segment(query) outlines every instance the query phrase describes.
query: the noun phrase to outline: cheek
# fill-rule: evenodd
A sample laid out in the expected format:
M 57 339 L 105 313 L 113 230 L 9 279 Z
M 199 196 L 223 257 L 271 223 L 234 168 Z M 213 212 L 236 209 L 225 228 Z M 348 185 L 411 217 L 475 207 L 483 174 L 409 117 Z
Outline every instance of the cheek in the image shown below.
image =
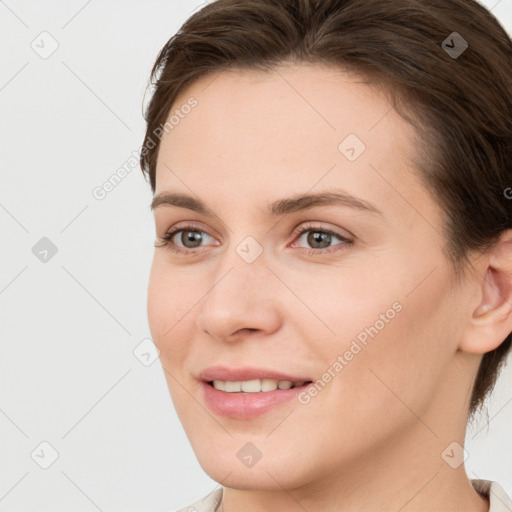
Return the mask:
M 160 262 L 156 254 L 151 269 L 147 292 L 147 310 L 148 322 L 153 341 L 160 351 L 160 359 L 166 368 L 170 368 L 171 363 L 175 366 L 185 355 L 185 349 L 187 345 L 184 341 L 180 343 L 180 340 L 187 340 L 183 330 L 187 323 L 187 319 L 197 299 L 194 291 L 188 291 L 196 288 L 181 281 L 179 272 L 170 269 Z
M 149 326 L 151 331 L 154 343 L 158 346 L 161 342 L 164 335 L 169 326 L 167 326 L 169 319 L 167 312 L 172 305 L 172 294 L 168 292 L 167 284 L 153 261 L 149 281 L 147 293 L 147 313 Z
M 187 334 L 183 331 L 187 324 L 187 313 L 195 301 L 188 301 L 182 292 L 186 287 L 176 278 L 177 274 L 159 263 L 155 255 L 149 279 L 147 299 L 147 308 L 148 322 L 153 341 L 160 353 L 160 361 L 173 404 L 182 423 L 188 424 L 186 408 L 186 403 L 190 401 L 190 397 L 183 389 L 184 380 L 183 371 L 190 346 L 187 340 Z
M 411 412 L 421 416 L 435 397 L 436 389 L 449 365 L 454 349 L 454 333 L 450 326 L 450 304 L 441 275 L 409 294 L 398 291 L 386 300 L 398 299 L 402 308 L 387 324 L 377 323 L 378 314 L 384 312 L 383 307 L 373 310 L 373 318 L 365 317 L 367 323 L 361 333 L 367 334 L 366 344 L 358 343 L 362 348 L 353 359 L 343 370 L 337 385 L 339 391 L 346 395 L 343 406 L 344 412 L 348 417 L 359 418 L 353 425 L 355 430 L 363 424 L 368 424 L 370 428 L 373 421 L 380 422 L 383 431 L 388 427 L 404 425 L 416 418 Z M 353 326 L 352 337 L 357 343 L 357 326 Z M 368 422 L 360 422 L 364 417 Z
M 308 295 L 308 304 L 313 304 L 321 318 L 333 333 L 324 335 L 319 339 L 310 328 L 305 339 L 310 340 L 310 348 L 317 361 L 323 361 L 323 366 L 317 365 L 320 379 L 331 382 L 319 394 L 325 397 L 331 410 L 337 411 L 335 421 L 353 421 L 354 434 L 361 428 L 361 420 L 402 422 L 413 417 L 404 402 L 418 414 L 426 408 L 434 395 L 437 384 L 441 381 L 456 348 L 455 323 L 451 317 L 452 305 L 448 285 L 448 270 L 440 263 L 434 273 L 422 281 L 431 268 L 421 267 L 414 269 L 410 263 L 405 268 L 412 269 L 407 273 L 385 272 L 385 266 L 380 266 L 380 274 L 356 272 L 344 273 L 342 278 L 332 279 L 329 286 L 321 280 L 316 282 L 315 293 Z M 311 399 L 320 407 L 321 397 Z

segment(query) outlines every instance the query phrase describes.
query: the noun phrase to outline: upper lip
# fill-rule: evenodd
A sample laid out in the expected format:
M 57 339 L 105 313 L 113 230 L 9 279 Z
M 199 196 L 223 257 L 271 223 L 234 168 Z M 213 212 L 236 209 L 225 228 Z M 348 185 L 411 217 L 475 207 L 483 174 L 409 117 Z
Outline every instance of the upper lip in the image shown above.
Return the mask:
M 243 381 L 259 379 L 271 379 L 279 381 L 291 381 L 292 383 L 306 381 L 313 381 L 310 377 L 291 375 L 270 369 L 251 367 L 244 367 L 230 368 L 223 366 L 213 366 L 200 371 L 198 378 L 203 381 L 208 382 L 215 380 L 230 381 Z

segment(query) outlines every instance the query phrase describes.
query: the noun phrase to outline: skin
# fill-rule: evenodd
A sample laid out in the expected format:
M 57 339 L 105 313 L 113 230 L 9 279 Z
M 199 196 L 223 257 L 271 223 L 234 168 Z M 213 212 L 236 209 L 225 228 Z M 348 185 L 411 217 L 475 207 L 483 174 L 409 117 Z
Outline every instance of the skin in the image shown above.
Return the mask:
M 164 206 L 154 209 L 157 240 L 173 227 L 190 223 L 205 233 L 198 249 L 179 234 L 172 239 L 187 254 L 177 254 L 162 246 L 155 248 L 148 289 L 148 319 L 153 339 L 159 350 L 173 403 L 203 470 L 224 487 L 223 511 L 290 511 L 488 511 L 489 503 L 473 490 L 462 464 L 454 470 L 441 455 L 453 441 L 463 446 L 470 392 L 482 354 L 497 347 L 512 329 L 510 302 L 512 245 L 508 231 L 493 253 L 473 256 L 471 271 L 459 286 L 453 279 L 453 270 L 443 252 L 442 212 L 412 170 L 416 132 L 393 108 L 379 89 L 351 73 L 321 65 L 293 64 L 268 72 L 240 70 L 213 74 L 197 80 L 179 95 L 172 108 L 178 108 L 193 96 L 199 104 L 162 138 L 157 165 L 155 194 L 166 191 L 181 192 L 202 200 L 217 215 L 213 219 L 187 209 Z M 320 379 L 364 328 L 374 324 L 397 301 L 403 308 L 306 406 L 293 399 L 252 420 L 234 419 L 215 414 L 206 407 L 197 378 L 200 370 L 215 364 L 260 366 Z M 269 202 L 296 194 L 341 189 L 375 205 L 383 215 L 338 205 L 323 206 L 270 219 L 263 213 Z M 337 147 L 352 132 L 367 146 L 364 152 L 351 163 Z M 249 264 L 235 250 L 248 235 L 257 240 L 264 252 Z M 263 454 L 261 460 L 247 469 L 235 455 L 249 441 Z M 333 236 L 330 243 L 314 245 L 311 231 L 327 228 L 354 240 L 350 245 Z M 294 238 L 294 228 L 314 221 L 314 229 Z M 316 248 L 319 254 L 308 254 L 304 251 Z

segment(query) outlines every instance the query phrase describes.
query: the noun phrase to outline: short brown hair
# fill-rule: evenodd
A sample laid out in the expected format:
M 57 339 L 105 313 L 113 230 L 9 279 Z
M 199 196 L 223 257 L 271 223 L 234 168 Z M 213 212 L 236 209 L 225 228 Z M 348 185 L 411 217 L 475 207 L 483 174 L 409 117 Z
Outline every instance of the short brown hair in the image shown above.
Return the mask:
M 156 165 L 161 134 L 175 98 L 187 85 L 210 72 L 231 69 L 254 69 L 269 70 L 283 63 L 321 63 L 348 69 L 381 84 L 397 108 L 399 101 L 408 112 L 398 110 L 400 114 L 414 125 L 419 135 L 416 147 L 418 175 L 429 188 L 445 216 L 446 253 L 458 278 L 464 272 L 470 251 L 485 251 L 492 247 L 501 233 L 512 226 L 512 204 L 504 192 L 512 183 L 512 42 L 505 30 L 489 11 L 473 0 L 216 0 L 194 13 L 160 51 L 150 75 L 154 89 L 145 113 L 147 127 L 140 159 L 142 171 L 149 176 L 153 194 L 156 186 Z M 487 394 L 492 390 L 511 344 L 510 333 L 499 347 L 484 355 L 474 384 L 470 405 L 470 418 L 481 407 Z M 458 44 L 459 54 L 450 51 Z

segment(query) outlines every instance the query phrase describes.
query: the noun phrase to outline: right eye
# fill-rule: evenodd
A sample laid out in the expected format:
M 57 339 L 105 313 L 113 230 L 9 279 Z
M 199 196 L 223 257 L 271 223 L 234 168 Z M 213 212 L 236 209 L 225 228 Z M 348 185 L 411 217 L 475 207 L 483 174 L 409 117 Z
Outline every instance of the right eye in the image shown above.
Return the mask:
M 159 238 L 161 245 L 155 245 L 155 247 L 164 247 L 173 252 L 184 253 L 195 252 L 192 250 L 199 248 L 197 245 L 190 247 L 183 245 L 184 249 L 173 240 L 178 233 L 182 233 L 179 238 L 184 245 L 188 243 L 195 244 L 202 241 L 205 235 L 209 236 L 207 233 L 192 226 L 184 226 L 170 230 L 165 233 L 163 237 Z M 186 233 L 186 236 L 182 235 Z

